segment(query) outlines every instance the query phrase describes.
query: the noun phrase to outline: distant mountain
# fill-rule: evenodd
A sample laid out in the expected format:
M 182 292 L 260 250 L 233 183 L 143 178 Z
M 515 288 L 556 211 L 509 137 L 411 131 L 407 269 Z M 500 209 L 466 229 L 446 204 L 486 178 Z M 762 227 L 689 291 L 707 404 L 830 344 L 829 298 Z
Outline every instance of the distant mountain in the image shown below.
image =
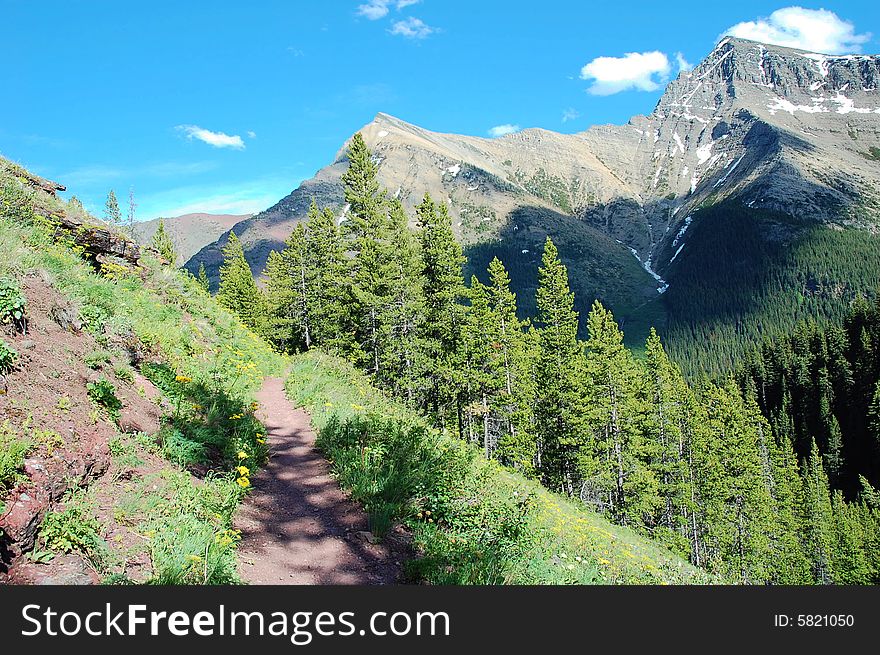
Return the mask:
M 582 310 L 596 297 L 610 305 L 633 341 L 642 339 L 649 324 L 657 325 L 673 343 L 670 349 L 684 359 L 686 346 L 722 367 L 751 340 L 800 318 L 838 316 L 845 301 L 880 282 L 877 235 L 880 213 L 880 57 L 865 55 L 829 56 L 726 37 L 693 71 L 679 73 L 649 116 L 636 116 L 623 126 L 598 126 L 571 136 L 534 128 L 496 139 L 434 133 L 381 113 L 361 131 L 379 164 L 379 180 L 410 209 L 428 192 L 447 205 L 476 272 L 496 253 L 507 263 L 526 311 L 536 282 L 535 270 L 545 234 L 552 235 L 568 265 Z M 344 145 L 332 164 L 269 209 L 235 226 L 255 275 L 262 271 L 270 250 L 279 249 L 294 224 L 303 218 L 312 198 L 345 214 L 340 178 L 347 165 Z M 215 278 L 225 235 L 196 254 L 187 266 L 196 270 L 202 261 Z
M 237 215 L 226 215 L 202 213 L 194 213 L 164 219 L 166 227 L 175 243 L 181 263 L 185 263 L 195 254 L 207 245 L 213 243 L 238 223 L 251 217 L 253 214 Z M 159 218 L 138 223 L 135 230 L 135 237 L 142 244 L 148 243 L 158 227 Z

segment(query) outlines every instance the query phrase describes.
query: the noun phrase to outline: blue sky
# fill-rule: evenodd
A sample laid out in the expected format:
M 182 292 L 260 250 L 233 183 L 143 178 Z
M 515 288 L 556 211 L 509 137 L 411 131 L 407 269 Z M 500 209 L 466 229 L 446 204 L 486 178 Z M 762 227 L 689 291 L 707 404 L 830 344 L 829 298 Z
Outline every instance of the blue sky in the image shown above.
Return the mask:
M 625 122 L 631 115 L 651 112 L 667 79 L 705 56 L 725 31 L 828 51 L 880 53 L 880 3 L 863 0 L 793 4 L 741 0 L 721 8 L 706 2 L 628 2 L 457 0 L 297 0 L 212 1 L 0 0 L 0 39 L 5 57 L 0 72 L 0 154 L 62 183 L 99 214 L 109 188 L 123 200 L 133 187 L 140 219 L 197 211 L 244 213 L 268 207 L 328 163 L 346 138 L 382 111 L 433 130 L 487 136 L 529 126 L 576 133 L 594 124 Z

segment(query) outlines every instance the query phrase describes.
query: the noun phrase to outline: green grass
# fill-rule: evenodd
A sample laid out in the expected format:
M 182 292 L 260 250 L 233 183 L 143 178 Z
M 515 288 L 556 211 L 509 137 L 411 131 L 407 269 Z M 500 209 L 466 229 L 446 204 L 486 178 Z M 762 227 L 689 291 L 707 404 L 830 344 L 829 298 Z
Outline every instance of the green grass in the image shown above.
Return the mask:
M 62 201 L 29 190 L 0 166 L 0 278 L 16 280 L 29 273 L 38 273 L 75 305 L 85 328 L 100 345 L 86 363 L 100 369 L 111 366 L 119 384 L 134 380 L 134 372 L 123 364 L 114 364 L 129 345 L 139 347 L 143 356 L 142 373 L 158 387 L 172 409 L 158 435 L 119 435 L 108 444 L 118 471 L 114 479 L 103 479 L 92 486 L 110 485 L 110 494 L 121 498 L 119 512 L 141 536 L 148 549 L 153 572 L 152 582 L 163 584 L 221 584 L 237 582 L 235 552 L 237 537 L 231 530 L 233 512 L 249 486 L 248 476 L 235 471 L 240 464 L 254 470 L 266 460 L 265 431 L 254 416 L 253 395 L 265 375 L 279 375 L 287 362 L 233 316 L 221 308 L 192 277 L 145 255 L 137 272 L 115 265 L 96 271 L 69 242 L 55 240 L 53 226 L 32 211 L 36 203 L 49 212 L 69 209 Z M 127 582 L 125 555 L 98 547 L 104 527 L 95 522 L 96 508 L 79 498 L 48 517 L 40 533 L 47 551 L 81 550 L 114 583 Z M 29 445 L 17 436 L 9 437 L 3 431 L 0 452 L 0 493 L 20 479 L 23 457 Z M 113 415 L 119 411 L 115 385 L 105 379 L 92 383 L 90 394 L 94 402 Z M 140 478 L 135 471 L 150 457 L 158 454 L 169 459 L 161 471 Z M 58 408 L 70 412 L 69 400 Z
M 167 470 L 147 476 L 131 484 L 123 494 L 115 510 L 116 516 L 142 538 L 152 566 L 151 584 L 170 585 L 199 584 L 237 584 L 239 580 L 236 570 L 236 547 L 239 537 L 232 527 L 233 514 L 244 492 L 236 483 L 233 475 L 210 475 L 204 481 L 197 483 L 182 471 Z M 124 569 L 117 566 L 116 575 L 120 575 Z
M 106 569 L 110 556 L 108 546 L 101 537 L 102 527 L 95 517 L 95 506 L 86 494 L 80 491 L 72 494 L 64 501 L 62 509 L 49 512 L 41 525 L 37 549 L 37 553 L 63 553 L 78 552 L 87 558 L 98 572 Z
M 368 511 L 372 529 L 380 534 L 400 522 L 412 533 L 419 556 L 407 564 L 411 579 L 436 584 L 547 584 L 706 583 L 710 577 L 663 548 L 629 530 L 611 524 L 570 500 L 548 492 L 535 483 L 482 458 L 478 450 L 433 428 L 408 409 L 372 388 L 366 378 L 339 359 L 313 352 L 295 358 L 286 389 L 291 398 L 308 409 L 319 434 L 318 444 L 328 457 L 339 482 Z
M 7 421 L 0 423 L 0 500 L 5 492 L 11 489 L 24 477 L 23 472 L 24 459 L 33 444 Z

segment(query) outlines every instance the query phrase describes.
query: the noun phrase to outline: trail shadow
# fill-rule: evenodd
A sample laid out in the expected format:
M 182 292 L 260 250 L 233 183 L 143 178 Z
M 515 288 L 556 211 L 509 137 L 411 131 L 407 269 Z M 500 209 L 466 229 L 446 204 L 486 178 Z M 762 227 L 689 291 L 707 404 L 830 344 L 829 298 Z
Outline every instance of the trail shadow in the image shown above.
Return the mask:
M 279 381 L 267 381 L 267 386 L 258 397 L 263 407 L 261 416 L 269 438 L 270 454 L 269 464 L 252 479 L 254 490 L 244 501 L 236 519 L 236 527 L 242 531 L 239 554 L 243 579 L 257 583 L 327 584 L 389 584 L 398 581 L 401 570 L 387 544 L 372 544 L 356 536 L 369 530 L 367 514 L 343 493 L 331 475 L 328 462 L 315 447 L 315 434 L 310 427 L 308 414 L 301 410 L 294 410 L 284 395 Z

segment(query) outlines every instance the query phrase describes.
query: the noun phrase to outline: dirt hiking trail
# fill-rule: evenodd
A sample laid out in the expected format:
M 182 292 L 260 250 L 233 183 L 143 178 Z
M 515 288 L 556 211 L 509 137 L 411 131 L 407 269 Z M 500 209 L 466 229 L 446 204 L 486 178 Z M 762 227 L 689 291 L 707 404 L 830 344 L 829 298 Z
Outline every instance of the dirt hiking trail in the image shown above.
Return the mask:
M 267 466 L 251 479 L 253 488 L 238 510 L 234 526 L 242 532 L 239 550 L 239 573 L 244 582 L 254 584 L 393 584 L 400 578 L 400 559 L 385 544 L 370 544 L 367 517 L 360 507 L 346 497 L 330 474 L 329 464 L 315 446 L 316 435 L 304 410 L 294 408 L 285 395 L 283 379 L 267 378 L 255 399 L 261 404 L 257 415 L 266 427 L 270 458 Z

